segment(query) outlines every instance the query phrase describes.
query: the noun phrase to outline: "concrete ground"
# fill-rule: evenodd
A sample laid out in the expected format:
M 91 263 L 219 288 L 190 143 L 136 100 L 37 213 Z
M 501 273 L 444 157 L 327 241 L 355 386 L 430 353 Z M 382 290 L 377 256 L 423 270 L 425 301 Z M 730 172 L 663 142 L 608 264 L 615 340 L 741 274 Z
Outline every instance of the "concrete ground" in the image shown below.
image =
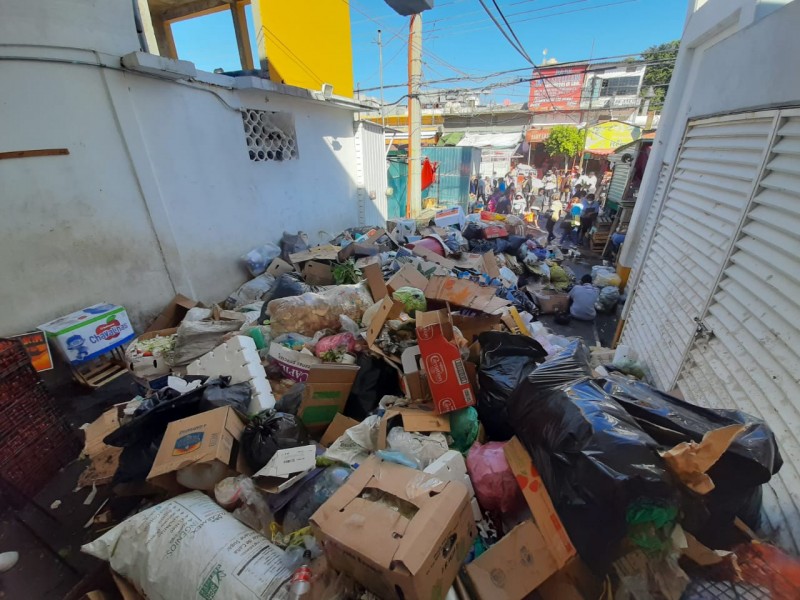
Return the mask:
M 20 562 L 7 573 L 0 574 L 0 599 L 50 600 L 62 598 L 85 577 L 102 567 L 102 563 L 80 552 L 80 546 L 102 534 L 110 525 L 85 526 L 99 509 L 111 508 L 121 518 L 137 507 L 138 499 L 111 497 L 109 486 L 102 486 L 92 501 L 86 503 L 91 489 L 75 490 L 77 480 L 87 461 L 74 461 L 62 470 L 46 487 L 21 509 L 0 506 L 0 552 L 15 550 L 20 553 Z M 112 405 L 129 400 L 138 393 L 132 380 L 127 374 L 96 390 L 90 390 L 72 381 L 67 370 L 63 368 L 44 374 L 45 381 L 63 407 L 66 417 L 76 431 L 82 424 L 91 422 Z M 555 324 L 552 315 L 544 315 L 539 319 L 553 332 L 567 337 L 581 336 L 589 346 L 598 345 L 609 346 L 615 333 L 618 318 L 616 314 L 600 315 L 592 322 L 571 321 L 568 325 Z M 564 265 L 570 267 L 578 279 L 591 271 L 592 266 L 601 262 L 598 256 L 585 255 L 576 260 L 564 261 Z

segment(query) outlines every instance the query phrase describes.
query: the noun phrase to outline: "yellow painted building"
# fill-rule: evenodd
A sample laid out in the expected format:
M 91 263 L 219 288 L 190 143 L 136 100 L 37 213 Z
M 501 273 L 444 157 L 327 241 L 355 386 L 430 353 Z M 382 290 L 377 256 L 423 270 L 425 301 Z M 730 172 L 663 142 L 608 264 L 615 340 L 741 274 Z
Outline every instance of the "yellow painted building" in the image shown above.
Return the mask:
M 324 84 L 333 85 L 333 95 L 353 97 L 353 77 L 351 33 L 349 3 L 336 0 L 294 0 L 290 3 L 283 0 L 252 0 L 253 16 L 260 58 L 266 57 L 269 66 L 270 80 L 313 90 L 321 90 Z

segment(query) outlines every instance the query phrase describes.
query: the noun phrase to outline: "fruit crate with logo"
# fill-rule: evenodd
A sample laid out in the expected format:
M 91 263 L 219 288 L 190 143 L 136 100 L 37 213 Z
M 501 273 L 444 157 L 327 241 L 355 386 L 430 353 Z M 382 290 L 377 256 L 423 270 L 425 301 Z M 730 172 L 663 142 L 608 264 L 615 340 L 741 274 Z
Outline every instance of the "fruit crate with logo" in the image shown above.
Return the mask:
M 123 346 L 135 338 L 135 333 L 124 308 L 110 303 L 99 303 L 72 313 L 41 325 L 37 328 L 45 332 L 51 344 L 56 347 L 61 355 L 70 364 L 75 379 L 87 386 L 98 387 L 125 373 Z
M 68 424 L 59 407 L 34 368 L 22 344 L 17 340 L 0 339 L 0 477 L 5 483 L 29 499 L 34 495 L 64 466 L 77 457 L 81 446 L 80 439 Z

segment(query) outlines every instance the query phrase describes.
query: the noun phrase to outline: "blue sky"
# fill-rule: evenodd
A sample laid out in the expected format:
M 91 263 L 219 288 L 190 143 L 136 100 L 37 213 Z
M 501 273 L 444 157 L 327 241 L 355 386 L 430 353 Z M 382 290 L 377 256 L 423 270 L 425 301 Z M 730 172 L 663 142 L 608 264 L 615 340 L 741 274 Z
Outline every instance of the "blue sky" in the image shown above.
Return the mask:
M 543 49 L 547 49 L 547 58 L 554 58 L 561 62 L 637 53 L 649 46 L 680 38 L 687 8 L 687 0 L 496 0 L 533 61 L 541 62 Z M 527 67 L 526 62 L 509 44 L 484 12 L 478 0 L 436 0 L 434 9 L 424 12 L 423 31 L 423 75 L 425 81 L 454 77 L 480 76 L 504 70 Z M 377 87 L 379 80 L 377 29 L 382 29 L 384 46 L 384 85 L 405 83 L 407 78 L 406 63 L 408 19 L 395 14 L 382 0 L 350 0 L 355 83 L 362 88 Z M 199 69 L 210 70 L 219 67 L 228 70 L 240 69 L 231 17 L 227 11 L 173 24 L 173 33 L 180 58 L 194 61 Z M 527 87 L 519 85 L 495 90 L 493 100 L 522 102 L 527 100 Z M 385 93 L 385 100 L 392 101 L 405 94 L 403 88 L 388 88 Z M 466 80 L 452 85 L 477 86 L 481 82 Z M 252 15 L 249 5 L 246 10 L 253 40 Z M 316 0 L 321 2 L 346 1 L 342 0 Z

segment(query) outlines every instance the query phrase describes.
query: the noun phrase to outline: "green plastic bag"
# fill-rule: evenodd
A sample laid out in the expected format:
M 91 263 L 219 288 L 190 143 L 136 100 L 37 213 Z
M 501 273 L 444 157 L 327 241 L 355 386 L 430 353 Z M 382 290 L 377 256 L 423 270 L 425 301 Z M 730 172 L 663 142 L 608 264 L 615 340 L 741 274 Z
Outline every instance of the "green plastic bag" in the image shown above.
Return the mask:
M 427 302 L 423 291 L 413 287 L 401 287 L 392 294 L 393 299 L 403 303 L 406 312 L 413 317 L 416 311 L 423 312 L 427 310 Z
M 479 431 L 479 422 L 477 410 L 473 407 L 468 407 L 450 413 L 450 423 L 451 429 L 450 434 L 454 441 L 451 448 L 460 452 L 465 455 L 476 441 Z

